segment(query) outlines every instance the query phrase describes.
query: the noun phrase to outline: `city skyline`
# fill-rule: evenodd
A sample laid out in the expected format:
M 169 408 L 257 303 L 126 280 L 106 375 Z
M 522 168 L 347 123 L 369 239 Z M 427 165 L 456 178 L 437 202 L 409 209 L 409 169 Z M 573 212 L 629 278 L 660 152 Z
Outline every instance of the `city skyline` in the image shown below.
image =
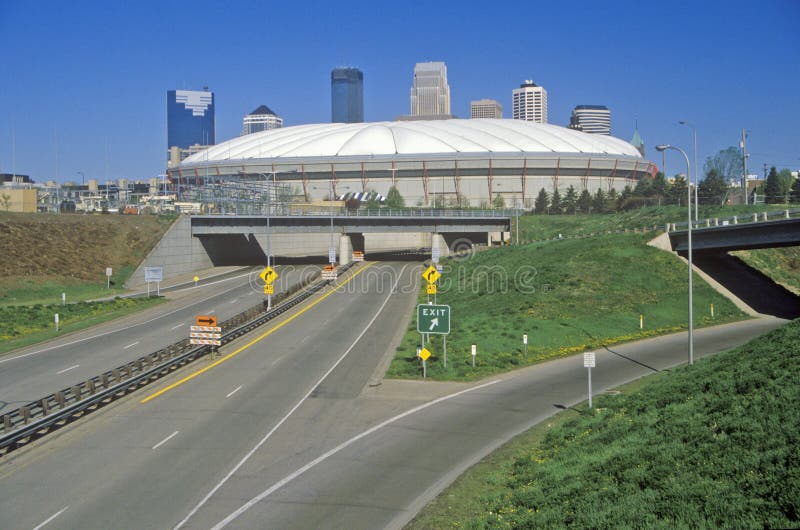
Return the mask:
M 449 83 L 453 89 L 452 114 L 468 117 L 470 100 L 492 98 L 510 109 L 512 89 L 529 77 L 548 89 L 549 123 L 567 127 L 573 106 L 588 101 L 601 102 L 614 110 L 614 136 L 630 141 L 636 120 L 647 147 L 646 158 L 661 163 L 652 146 L 667 142 L 692 151 L 691 130 L 677 123 L 685 119 L 697 128 L 699 166 L 719 150 L 738 145 L 741 129 L 747 129 L 750 172 L 761 173 L 763 163 L 797 169 L 800 140 L 792 116 L 800 115 L 800 107 L 793 89 L 800 80 L 797 37 L 793 22 L 800 19 L 798 3 L 780 0 L 757 6 L 741 2 L 711 2 L 698 7 L 676 2 L 654 6 L 621 1 L 612 9 L 579 2 L 580 12 L 608 29 L 601 39 L 577 35 L 567 47 L 559 37 L 575 8 L 522 6 L 520 15 L 535 13 L 546 23 L 534 37 L 484 27 L 474 9 L 487 16 L 504 5 L 487 8 L 477 3 L 445 9 L 448 27 L 404 13 L 380 14 L 349 1 L 335 10 L 317 1 L 305 7 L 234 5 L 225 9 L 213 3 L 179 3 L 165 13 L 156 2 L 143 2 L 112 15 L 93 2 L 68 6 L 47 2 L 0 7 L 0 39 L 8 81 L 0 92 L 0 171 L 28 174 L 37 181 L 50 180 L 58 167 L 58 181 L 75 180 L 78 171 L 96 178 L 146 178 L 163 172 L 166 135 L 163 95 L 168 89 L 212 86 L 216 95 L 217 143 L 239 135 L 243 116 L 263 100 L 280 109 L 286 126 L 330 121 L 330 71 L 335 64 L 354 63 L 371 78 L 363 105 L 370 121 L 390 120 L 408 112 L 408 87 L 415 63 L 438 59 L 447 63 Z M 254 46 L 240 31 L 241 19 L 263 16 L 265 10 L 285 23 L 270 41 Z M 180 40 L 174 30 L 187 24 L 211 24 L 221 38 L 205 41 Z M 413 39 L 385 40 L 386 26 L 406 24 L 413 28 Z M 744 37 L 725 28 L 747 19 L 749 30 Z M 667 155 L 668 174 L 682 171 L 680 158 Z M 625 31 L 646 24 L 649 31 L 632 40 Z M 139 38 L 143 27 L 148 27 L 148 39 Z M 536 53 L 519 55 L 529 45 Z M 481 40 L 469 35 L 480 29 Z M 712 28 L 703 21 L 713 16 Z

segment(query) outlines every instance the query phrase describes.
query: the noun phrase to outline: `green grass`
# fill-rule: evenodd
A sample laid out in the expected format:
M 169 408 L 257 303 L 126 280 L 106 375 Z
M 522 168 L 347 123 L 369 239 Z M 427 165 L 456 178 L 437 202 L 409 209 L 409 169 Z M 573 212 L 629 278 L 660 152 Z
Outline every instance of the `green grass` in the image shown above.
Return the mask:
M 8 306 L 60 304 L 62 292 L 66 294 L 67 303 L 103 298 L 127 293 L 123 285 L 136 268 L 131 265 L 126 265 L 113 275 L 111 287 L 107 288 L 105 282 L 93 283 L 82 281 L 64 279 L 58 280 L 43 280 L 36 278 L 23 278 L 18 280 L 15 286 L 5 289 L 0 296 L 0 307 Z
M 162 303 L 164 298 L 118 298 L 103 302 L 87 302 L 69 303 L 64 306 L 59 304 L 47 305 L 37 304 L 30 306 L 0 307 L 0 353 L 5 352 L 54 338 L 63 334 L 82 329 L 118 318 Z M 54 315 L 59 313 L 60 331 L 55 332 Z
M 796 405 L 800 400 L 800 356 L 796 348 L 800 340 L 800 320 L 737 348 L 648 379 L 637 389 L 625 386 L 622 395 L 597 396 L 595 413 L 578 415 L 571 410 L 527 432 L 468 472 L 419 515 L 407 528 L 660 528 L 800 528 L 800 411 Z
M 621 234 L 581 240 L 568 240 L 495 248 L 479 253 L 464 261 L 444 260 L 445 269 L 437 302 L 451 305 L 451 334 L 447 337 L 448 367 L 443 368 L 442 339 L 434 338 L 430 349 L 434 355 L 427 362 L 427 376 L 441 380 L 472 380 L 541 361 L 607 345 L 685 329 L 687 318 L 686 265 L 672 254 L 647 246 L 648 237 L 641 234 Z M 700 327 L 747 318 L 744 314 L 695 275 L 695 325 Z M 414 316 L 388 371 L 387 377 L 420 378 L 422 369 L 414 353 L 420 341 Z M 478 350 L 475 369 L 471 365 L 470 344 L 477 344 Z M 528 353 L 523 355 L 522 334 L 529 335 Z M 644 329 L 639 329 L 639 314 L 644 315 Z M 715 305 L 715 318 L 710 317 L 710 306 Z M 420 294 L 420 303 L 426 302 L 427 295 Z
M 785 248 L 774 248 L 738 251 L 730 253 L 742 260 L 750 266 L 760 271 L 764 274 L 794 293 L 800 295 L 800 247 L 787 247 Z
M 670 206 L 641 208 L 612 214 L 568 215 L 527 215 L 519 217 L 519 237 L 522 242 L 538 241 L 554 238 L 561 234 L 565 237 L 569 237 L 629 229 L 655 229 L 662 230 L 667 222 L 687 222 L 687 211 L 686 207 Z M 729 205 L 725 206 L 700 206 L 699 219 L 712 218 L 724 218 L 757 212 L 783 210 L 793 207 L 784 205 Z M 512 227 L 512 234 L 516 237 L 516 227 Z

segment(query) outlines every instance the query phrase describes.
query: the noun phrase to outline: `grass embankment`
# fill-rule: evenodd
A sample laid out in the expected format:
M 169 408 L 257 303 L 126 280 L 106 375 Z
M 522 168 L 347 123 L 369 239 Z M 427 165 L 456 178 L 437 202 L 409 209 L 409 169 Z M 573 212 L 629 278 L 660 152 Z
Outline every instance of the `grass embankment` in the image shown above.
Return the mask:
M 800 295 L 800 247 L 787 247 L 785 248 L 775 248 L 738 251 L 730 253 L 739 258 L 753 268 L 758 270 L 793 293 Z
M 450 259 L 443 261 L 444 271 L 437 302 L 451 306 L 451 333 L 447 338 L 448 367 L 443 367 L 441 338 L 434 338 L 427 369 L 428 377 L 443 380 L 471 380 L 545 360 L 607 345 L 685 329 L 687 321 L 687 266 L 672 254 L 647 246 L 648 236 L 640 234 L 621 234 L 580 240 L 567 240 L 494 248 L 460 261 Z M 747 318 L 733 304 L 695 275 L 695 325 L 699 327 Z M 420 342 L 415 315 L 387 373 L 388 377 L 417 378 L 422 376 L 422 368 L 414 353 Z M 471 344 L 477 344 L 478 351 L 475 369 L 471 365 Z M 527 355 L 523 354 L 522 334 L 529 336 Z M 639 314 L 644 317 L 644 329 L 639 329 Z M 716 311 L 713 319 L 709 313 L 712 302 Z M 420 303 L 427 301 L 427 295 L 420 294 Z
M 152 306 L 162 303 L 164 298 L 119 298 L 102 302 L 81 302 L 64 305 L 52 305 L 12 306 L 0 307 L 0 353 L 2 353 L 50 339 L 66 333 L 82 329 L 133 313 Z M 55 332 L 54 314 L 59 314 L 59 322 L 60 332 Z
M 522 242 L 540 241 L 554 238 L 561 234 L 565 237 L 583 236 L 593 233 L 605 233 L 609 231 L 651 229 L 655 226 L 658 230 L 663 230 L 665 224 L 669 222 L 682 223 L 687 221 L 687 211 L 686 207 L 670 206 L 648 207 L 610 214 L 570 215 L 526 215 L 519 218 L 519 237 Z M 700 206 L 698 219 L 715 218 L 724 219 L 735 215 L 740 216 L 759 212 L 784 210 L 798 205 L 728 205 L 724 206 Z M 512 226 L 512 235 L 516 238 L 516 227 Z
M 650 378 L 636 390 L 623 387 L 623 395 L 596 397 L 597 411 L 579 415 L 570 410 L 524 434 L 461 477 L 410 524 L 409 528 L 689 528 L 797 528 L 800 524 L 800 409 L 796 406 L 800 399 L 800 353 L 800 321 L 795 321 L 744 346 Z
M 61 302 L 61 293 L 65 291 L 68 302 L 103 297 L 122 293 L 124 282 L 174 221 L 174 217 L 107 215 L 34 214 L 0 213 L 0 306 L 15 305 L 52 304 Z M 112 289 L 106 289 L 106 267 L 113 268 Z

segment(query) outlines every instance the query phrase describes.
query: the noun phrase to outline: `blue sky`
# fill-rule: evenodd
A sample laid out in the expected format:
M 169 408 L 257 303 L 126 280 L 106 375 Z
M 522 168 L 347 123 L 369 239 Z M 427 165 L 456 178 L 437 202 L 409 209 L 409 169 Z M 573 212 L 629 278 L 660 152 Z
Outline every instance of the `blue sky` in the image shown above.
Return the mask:
M 57 174 L 60 181 L 88 178 L 147 178 L 163 172 L 165 163 L 166 90 L 209 86 L 216 94 L 217 142 L 239 135 L 242 116 L 265 103 L 292 125 L 330 121 L 330 69 L 341 64 L 359 67 L 365 74 L 365 118 L 369 121 L 387 120 L 409 112 L 409 92 L 415 62 L 438 60 L 447 62 L 454 114 L 468 118 L 470 99 L 497 98 L 510 116 L 511 90 L 528 78 L 548 89 L 549 122 L 565 126 L 576 104 L 606 104 L 612 111 L 612 134 L 629 141 L 636 121 L 651 160 L 662 163 L 653 145 L 668 142 L 691 150 L 691 131 L 676 122 L 687 119 L 698 127 L 698 161 L 738 142 L 742 127 L 749 131 L 750 167 L 761 172 L 763 164 L 799 168 L 800 157 L 800 0 L 674 2 L 625 1 L 519 2 L 460 1 L 451 3 L 358 1 L 316 2 L 200 1 L 68 2 L 0 0 L 0 172 L 17 171 L 43 182 Z M 684 162 L 673 152 L 667 156 L 667 173 L 683 172 Z

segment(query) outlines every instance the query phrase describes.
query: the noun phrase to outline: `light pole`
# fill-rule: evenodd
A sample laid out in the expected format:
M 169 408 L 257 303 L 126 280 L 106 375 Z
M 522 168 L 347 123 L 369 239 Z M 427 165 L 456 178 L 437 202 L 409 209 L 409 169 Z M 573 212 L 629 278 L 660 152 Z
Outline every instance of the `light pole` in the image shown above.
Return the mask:
M 698 220 L 698 196 L 699 176 L 697 162 L 697 140 L 696 127 L 691 123 L 682 119 L 678 124 L 685 125 L 691 127 L 693 134 L 693 145 L 694 163 L 694 178 L 695 182 L 694 201 L 695 206 L 694 219 L 696 223 Z
M 330 203 L 330 231 L 329 254 L 329 263 L 334 266 L 335 263 L 335 251 L 333 235 L 334 218 L 333 207 L 334 196 L 333 185 L 333 176 L 330 181 L 330 189 L 329 193 Z
M 692 224 L 691 189 L 687 184 L 688 227 L 688 304 L 688 361 L 689 365 L 693 365 L 693 276 L 692 253 Z M 691 170 L 689 159 L 685 151 L 680 148 L 674 146 L 661 144 L 656 146 L 656 150 L 660 152 L 670 149 L 678 151 L 684 156 L 687 166 L 687 182 L 688 184 Z

